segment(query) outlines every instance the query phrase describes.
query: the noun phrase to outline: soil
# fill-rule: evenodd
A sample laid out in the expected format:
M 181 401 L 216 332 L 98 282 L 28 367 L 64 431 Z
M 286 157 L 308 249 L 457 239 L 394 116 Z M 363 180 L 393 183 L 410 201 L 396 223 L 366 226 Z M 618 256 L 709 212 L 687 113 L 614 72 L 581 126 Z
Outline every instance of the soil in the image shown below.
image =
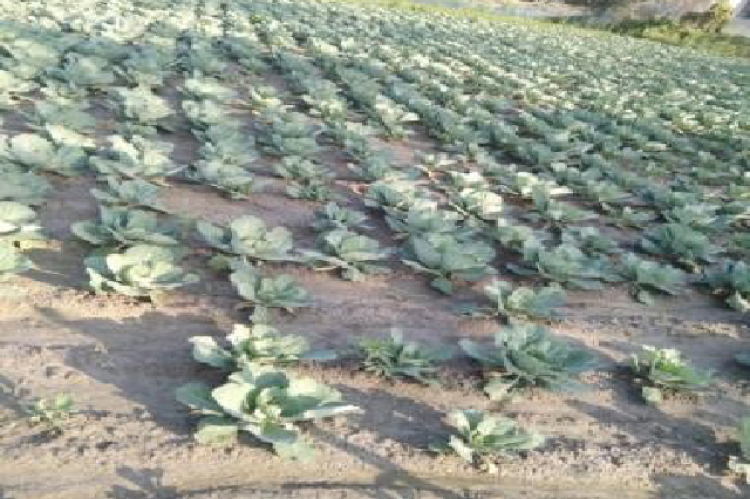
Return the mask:
M 197 240 L 186 264 L 201 276 L 201 282 L 154 304 L 116 296 L 94 296 L 88 289 L 83 259 L 90 249 L 72 239 L 69 224 L 96 216 L 96 202 L 88 193 L 95 180 L 50 178 L 55 188 L 40 213 L 51 242 L 28 252 L 37 268 L 7 284 L 0 306 L 0 499 L 194 498 L 198 499 L 271 498 L 474 498 L 583 499 L 606 498 L 748 498 L 750 489 L 725 472 L 728 457 L 737 453 L 735 426 L 750 404 L 750 378 L 730 361 L 735 353 L 747 349 L 750 331 L 747 319 L 697 291 L 647 307 L 634 302 L 622 286 L 599 293 L 572 293 L 554 330 L 562 337 L 599 353 L 601 368 L 584 377 L 589 389 L 574 394 L 533 393 L 506 406 L 496 408 L 482 395 L 477 367 L 464 360 L 452 360 L 442 372 L 440 388 L 379 380 L 358 370 L 351 360 L 297 369 L 341 390 L 347 400 L 362 407 L 364 413 L 304 428 L 318 449 L 317 461 L 307 464 L 285 462 L 249 439 L 229 448 L 199 446 L 192 438 L 195 422 L 174 399 L 174 389 L 189 381 L 217 382 L 216 373 L 191 360 L 189 338 L 200 334 L 222 337 L 246 318 L 226 277 L 208 270 Z M 458 339 L 490 340 L 497 323 L 460 318 L 453 310 L 457 302 L 475 299 L 482 282 L 450 299 L 433 292 L 425 279 L 394 262 L 395 273 L 354 283 L 293 265 L 267 265 L 269 273 L 290 272 L 314 296 L 314 306 L 278 319 L 281 330 L 306 336 L 317 347 L 345 349 L 364 336 L 381 335 L 398 325 L 408 337 L 455 351 Z M 431 453 L 430 445 L 446 440 L 445 412 L 458 408 L 497 409 L 550 437 L 542 449 L 498 460 L 498 474 L 488 474 L 452 456 Z M 248 201 L 229 201 L 207 188 L 177 182 L 162 190 L 162 202 L 170 213 L 222 223 L 244 214 L 254 214 L 272 225 L 284 225 L 293 231 L 298 247 L 311 247 L 314 235 L 309 227 L 317 204 L 284 198 L 279 180 Z M 672 399 L 659 409 L 644 405 L 623 366 L 640 344 L 680 348 L 699 368 L 717 370 L 715 387 L 703 399 Z M 29 423 L 24 407 L 34 400 L 65 392 L 73 397 L 77 409 L 59 430 Z M 176 159 L 188 163 L 196 154 L 189 136 L 172 136 Z M 429 146 L 419 141 L 389 145 L 400 158 Z M 387 244 L 390 240 L 382 225 L 369 233 Z M 352 182 L 339 180 L 341 192 L 348 192 Z M 102 131 L 112 129 L 102 116 Z

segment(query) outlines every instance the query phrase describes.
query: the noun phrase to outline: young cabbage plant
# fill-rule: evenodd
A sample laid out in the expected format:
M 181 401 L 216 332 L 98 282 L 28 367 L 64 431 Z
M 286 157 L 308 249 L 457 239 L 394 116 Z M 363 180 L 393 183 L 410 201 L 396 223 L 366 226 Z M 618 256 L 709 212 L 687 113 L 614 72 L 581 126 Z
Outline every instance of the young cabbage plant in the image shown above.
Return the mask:
M 9 201 L 0 201 L 0 243 L 9 242 L 14 243 L 22 241 L 37 240 L 43 240 L 42 228 L 39 222 L 37 214 L 31 207 L 17 202 Z
M 156 95 L 148 86 L 140 86 L 133 88 L 116 88 L 116 97 L 119 102 L 118 113 L 126 129 L 137 135 L 154 135 L 158 128 L 163 128 L 166 124 L 165 120 L 173 115 L 174 111 L 166 100 Z
M 87 155 L 83 149 L 69 146 L 56 147 L 52 142 L 39 135 L 27 133 L 22 133 L 9 138 L 0 136 L 0 159 L 35 171 L 42 171 L 68 177 L 81 176 L 85 170 L 87 162 Z
M 220 80 L 210 77 L 199 72 L 195 71 L 184 83 L 184 91 L 191 99 L 200 100 L 212 100 L 223 103 L 231 103 L 236 97 L 236 92 L 222 84 Z
M 496 270 L 490 265 L 495 256 L 493 248 L 483 242 L 469 240 L 461 241 L 449 234 L 426 234 L 410 238 L 406 244 L 411 258 L 401 260 L 405 264 L 418 271 L 432 276 L 431 286 L 445 294 L 453 294 L 453 280 L 468 281 L 478 281 L 487 276 L 495 274 Z
M 619 271 L 622 276 L 630 285 L 632 294 L 638 301 L 647 305 L 654 305 L 653 293 L 665 293 L 671 295 L 679 295 L 687 285 L 684 272 L 669 265 L 661 265 L 656 262 L 642 259 L 632 253 L 628 253 L 621 259 Z
M 732 456 L 728 464 L 729 469 L 734 473 L 744 476 L 746 484 L 750 485 L 750 417 L 743 417 L 738 428 L 739 436 L 738 438 L 740 450 L 740 457 Z
M 0 241 L 0 282 L 4 282 L 10 279 L 14 275 L 28 271 L 33 267 L 31 261 L 16 249 L 11 242 L 5 241 L 6 242 Z
M 99 189 L 95 188 L 91 189 L 91 193 L 96 200 L 102 205 L 123 207 L 126 208 L 147 208 L 159 211 L 165 211 L 160 207 L 159 200 L 159 187 L 145 180 L 138 178 L 130 180 L 117 178 L 113 176 L 106 179 L 107 185 L 107 190 Z
M 37 400 L 26 408 L 30 423 L 37 425 L 42 425 L 57 433 L 62 432 L 62 424 L 73 414 L 74 402 L 72 398 L 69 394 L 60 393 L 53 398 L 42 398 Z
M 90 158 L 90 162 L 95 171 L 102 177 L 117 176 L 132 179 L 141 179 L 160 184 L 165 184 L 166 177 L 172 176 L 183 170 L 184 166 L 175 165 L 169 157 L 173 149 L 172 144 L 150 140 L 141 136 L 133 136 L 128 139 L 121 136 L 110 136 L 109 141 L 111 146 L 104 154 Z
M 657 217 L 651 212 L 640 210 L 636 210 L 628 206 L 627 206 L 618 211 L 612 207 L 608 207 L 607 212 L 613 219 L 613 222 L 615 226 L 623 228 L 635 228 L 640 229 L 645 227 L 652 223 Z
M 392 250 L 381 248 L 379 243 L 375 239 L 342 229 L 327 232 L 318 237 L 318 241 L 321 251 L 306 250 L 301 252 L 303 258 L 307 260 L 316 270 L 325 271 L 341 268 L 342 278 L 356 282 L 364 280 L 366 274 L 381 274 L 391 272 L 387 267 L 383 267 L 381 263 L 391 255 Z
M 225 163 L 219 160 L 201 160 L 196 163 L 193 168 L 189 169 L 186 174 L 189 179 L 215 188 L 225 193 L 232 199 L 240 200 L 249 199 L 251 194 L 258 192 L 264 183 L 255 176 L 240 166 Z
M 455 212 L 438 209 L 436 202 L 429 200 L 417 200 L 404 210 L 400 210 L 392 208 L 384 208 L 387 214 L 386 221 L 389 226 L 395 233 L 394 238 L 399 239 L 421 236 L 427 234 L 445 234 L 452 235 L 460 239 L 464 239 L 472 234 L 471 229 L 463 229 L 458 225 L 462 217 Z
M 688 227 L 679 224 L 669 223 L 660 226 L 646 233 L 645 237 L 640 242 L 641 248 L 651 254 L 671 258 L 691 272 L 699 271 L 704 264 L 712 263 L 721 249 L 713 245 L 709 237 Z
M 236 124 L 225 120 L 222 124 L 212 125 L 204 130 L 194 131 L 196 137 L 204 143 L 199 152 L 205 161 L 237 166 L 251 166 L 259 157 L 253 138 L 244 131 L 241 123 Z
M 364 202 L 367 207 L 380 209 L 389 208 L 393 208 L 404 209 L 410 205 L 415 203 L 416 199 L 426 198 L 420 190 L 415 182 L 408 180 L 403 180 L 391 179 L 377 181 L 370 185 L 365 194 Z
M 317 232 L 325 232 L 337 230 L 352 230 L 358 228 L 366 229 L 371 228 L 365 224 L 368 218 L 364 213 L 341 206 L 334 202 L 330 202 L 315 212 L 315 219 L 312 225 L 313 229 Z
M 310 378 L 294 378 L 282 370 L 254 365 L 246 365 L 243 370 L 231 374 L 225 384 L 213 389 L 201 383 L 190 383 L 177 389 L 176 399 L 201 417 L 195 437 L 198 442 L 204 444 L 229 444 L 235 442 L 240 432 L 247 432 L 263 443 L 271 445 L 276 453 L 281 457 L 304 460 L 312 457 L 312 449 L 299 434 L 297 424 L 359 411 L 358 407 L 345 404 L 339 392 Z
M 275 168 L 276 173 L 290 183 L 285 192 L 291 197 L 297 199 L 305 199 L 315 201 L 324 201 L 336 197 L 328 182 L 336 176 L 328 169 L 312 161 L 297 156 L 285 157 L 281 164 L 277 165 Z
M 703 279 L 703 283 L 711 289 L 713 293 L 724 298 L 729 306 L 733 309 L 742 312 L 746 312 L 750 311 L 750 266 L 743 261 L 736 261 L 726 260 L 717 267 L 708 271 Z
M 260 139 L 265 144 L 267 153 L 279 156 L 295 156 L 303 158 L 309 158 L 319 153 L 321 149 L 315 138 L 320 132 L 317 126 L 313 125 L 303 114 L 291 112 L 279 112 L 275 110 L 265 112 L 261 118 L 268 124 L 267 129 Z
M 526 225 L 515 225 L 513 220 L 505 218 L 499 218 L 495 223 L 488 226 L 484 229 L 484 234 L 491 239 L 500 243 L 502 246 L 522 254 L 525 246 L 536 246 L 540 245 L 542 241 L 548 239 L 548 234 L 543 231 L 536 230 Z
M 125 208 L 101 206 L 99 220 L 90 220 L 75 223 L 71 225 L 71 232 L 80 239 L 94 246 L 110 247 L 118 250 L 128 246 L 143 244 L 162 246 L 176 246 L 180 244 L 179 231 L 174 227 L 160 227 L 158 216 L 154 213 L 149 211 Z
M 246 260 L 261 261 L 297 261 L 298 257 L 291 254 L 293 247 L 292 233 L 284 227 L 267 228 L 264 222 L 260 219 L 251 215 L 246 215 L 232 221 L 226 228 L 203 221 L 198 221 L 196 227 L 202 238 L 213 248 L 224 254 L 213 257 L 211 264 L 214 268 L 220 269 L 228 267 L 231 260 L 239 257 Z
M 535 189 L 532 195 L 533 205 L 533 212 L 525 217 L 531 220 L 545 222 L 548 226 L 559 229 L 571 224 L 589 220 L 597 216 L 592 212 L 582 210 L 569 203 L 555 199 L 548 191 L 540 189 Z
M 632 354 L 631 359 L 631 368 L 633 373 L 642 385 L 641 390 L 643 398 L 650 404 L 657 405 L 663 402 L 665 395 L 677 393 L 698 393 L 706 389 L 712 380 L 712 374 L 709 370 L 704 372 L 696 370 L 683 358 L 681 353 L 674 349 L 660 349 L 650 346 L 643 346 L 640 354 Z
M 481 222 L 493 222 L 502 217 L 504 210 L 504 205 L 502 197 L 492 191 L 479 189 L 467 188 L 458 191 L 450 197 L 450 204 L 455 209 L 473 225 L 481 225 Z
M 618 253 L 621 251 L 617 242 L 611 238 L 601 234 L 599 230 L 593 227 L 572 227 L 564 230 L 561 238 L 563 243 L 576 247 L 590 256 L 594 257 L 600 255 L 609 255 Z
M 0 165 L 0 177 L 4 180 L 0 184 L 0 201 L 10 201 L 23 203 L 27 205 L 36 206 L 44 203 L 51 186 L 45 178 L 33 172 L 25 172 L 21 168 L 14 165 Z
M 307 291 L 296 284 L 290 275 L 281 275 L 274 277 L 265 277 L 259 274 L 255 268 L 248 264 L 243 264 L 234 265 L 230 279 L 237 292 L 247 302 L 240 305 L 254 308 L 251 319 L 254 323 L 267 324 L 271 320 L 270 309 L 279 308 L 291 313 L 298 308 L 309 307 L 311 303 Z
M 227 347 L 222 346 L 211 336 L 198 336 L 190 338 L 193 348 L 193 356 L 196 361 L 224 370 L 243 370 L 246 366 L 257 365 L 272 365 L 282 367 L 293 365 L 303 361 L 326 361 L 333 360 L 337 357 L 335 351 L 325 350 L 311 350 L 307 339 L 301 336 L 293 335 L 283 335 L 274 327 L 263 324 L 248 326 L 237 324 L 226 338 Z
M 458 434 L 450 437 L 448 447 L 468 463 L 484 465 L 490 473 L 497 473 L 497 468 L 495 464 L 485 459 L 490 456 L 513 454 L 521 451 L 532 450 L 542 445 L 545 440 L 543 436 L 532 430 L 523 429 L 514 421 L 508 418 L 492 415 L 480 410 L 453 410 L 448 417 L 449 424 L 457 430 Z
M 495 335 L 493 346 L 479 344 L 469 340 L 461 340 L 459 344 L 466 354 L 478 361 L 485 370 L 489 380 L 485 387 L 486 392 L 492 400 L 504 401 L 514 389 L 523 389 L 531 387 L 540 387 L 555 391 L 566 391 L 581 388 L 581 384 L 577 379 L 580 373 L 593 369 L 598 363 L 595 356 L 589 351 L 572 347 L 568 344 L 553 337 L 547 328 L 540 325 L 512 321 L 509 326 L 499 330 Z
M 97 294 L 109 292 L 114 292 L 128 296 L 137 297 L 147 297 L 153 299 L 163 292 L 168 292 L 183 286 L 195 283 L 199 280 L 197 275 L 187 274 L 177 265 L 175 254 L 169 249 L 162 246 L 144 245 L 138 245 L 129 248 L 120 253 L 112 253 L 105 255 L 94 255 L 84 259 L 91 286 Z
M 526 287 L 514 288 L 510 282 L 496 280 L 484 288 L 484 293 L 492 305 L 482 306 L 471 305 L 461 308 L 461 312 L 473 318 L 494 318 L 498 317 L 507 318 L 547 319 L 559 317 L 555 309 L 565 304 L 566 300 L 566 293 L 559 285 L 553 284 L 549 286 L 537 289 Z
M 414 172 L 398 166 L 394 164 L 394 160 L 388 155 L 381 153 L 373 153 L 369 152 L 356 164 L 349 164 L 348 168 L 353 171 L 358 178 L 365 182 L 374 182 L 382 180 L 398 180 L 396 179 L 408 180 L 414 178 Z
M 448 355 L 442 354 L 436 351 L 429 351 L 416 342 L 405 341 L 401 330 L 395 328 L 391 330 L 389 339 L 365 339 L 359 342 L 359 347 L 362 358 L 363 369 L 380 377 L 391 379 L 402 377 L 410 378 L 425 384 L 435 384 L 438 370 L 437 363 L 447 359 Z
M 602 281 L 615 282 L 618 278 L 611 270 L 607 260 L 588 257 L 578 248 L 565 243 L 550 249 L 545 248 L 541 243 L 535 240 L 529 240 L 524 244 L 523 253 L 524 265 L 506 264 L 511 271 L 520 275 L 530 276 L 539 275 L 545 279 L 567 286 L 572 289 L 597 290 L 602 288 Z

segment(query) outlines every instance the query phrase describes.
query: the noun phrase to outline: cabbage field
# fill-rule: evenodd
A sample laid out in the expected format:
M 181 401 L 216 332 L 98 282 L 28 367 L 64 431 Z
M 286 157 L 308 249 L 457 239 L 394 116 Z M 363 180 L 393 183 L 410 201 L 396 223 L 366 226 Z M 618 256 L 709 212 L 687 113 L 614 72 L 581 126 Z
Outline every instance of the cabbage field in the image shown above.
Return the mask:
M 0 498 L 483 498 L 737 498 L 750 494 L 750 62 L 622 37 L 526 20 L 486 20 L 350 1 L 311 0 L 0 0 Z

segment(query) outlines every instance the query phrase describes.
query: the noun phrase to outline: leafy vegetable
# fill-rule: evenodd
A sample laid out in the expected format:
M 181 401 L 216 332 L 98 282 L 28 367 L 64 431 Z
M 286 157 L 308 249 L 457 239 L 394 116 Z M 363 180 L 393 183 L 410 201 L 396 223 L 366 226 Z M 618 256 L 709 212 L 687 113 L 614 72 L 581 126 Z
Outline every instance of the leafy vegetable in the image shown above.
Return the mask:
M 712 289 L 714 293 L 726 298 L 726 303 L 732 308 L 741 312 L 745 312 L 750 311 L 750 267 L 743 261 L 734 261 L 728 260 L 721 263 L 720 266 L 707 272 L 703 281 L 707 285 Z
M 121 136 L 113 136 L 108 139 L 112 146 L 103 156 L 91 158 L 91 165 L 101 175 L 106 177 L 111 175 L 135 179 L 142 179 L 157 183 L 163 183 L 166 177 L 174 175 L 184 169 L 184 166 L 176 166 L 169 157 L 173 149 L 173 145 L 163 142 L 156 142 L 140 136 L 134 136 L 127 139 Z
M 708 236 L 683 225 L 669 223 L 658 227 L 647 233 L 640 243 L 641 247 L 646 251 L 655 255 L 662 255 L 674 259 L 678 263 L 693 272 L 700 269 L 703 264 L 714 262 L 716 255 L 720 250 L 712 244 Z
M 454 410 L 449 415 L 449 423 L 458 430 L 458 435 L 451 435 L 448 446 L 468 463 L 474 464 L 477 459 L 481 459 L 489 455 L 513 453 L 536 448 L 542 445 L 546 439 L 538 433 L 520 428 L 517 423 L 510 419 L 485 413 L 479 410 Z M 486 463 L 490 472 L 497 472 L 496 466 L 491 463 Z
M 197 222 L 197 230 L 205 241 L 214 248 L 226 254 L 244 259 L 266 261 L 294 261 L 298 259 L 290 253 L 293 247 L 292 233 L 282 226 L 268 229 L 262 220 L 251 215 L 246 215 L 232 221 L 226 228 L 203 221 Z M 221 260 L 214 260 L 214 265 L 225 266 Z
M 100 206 L 100 219 L 80 222 L 71 225 L 71 230 L 74 235 L 90 244 L 97 246 L 113 247 L 117 249 L 138 244 L 145 244 L 161 246 L 175 246 L 180 244 L 177 231 L 173 228 L 160 228 L 157 215 L 152 212 L 134 209 Z
M 0 136 L 0 159 L 34 170 L 40 170 L 64 176 L 77 176 L 81 174 L 86 165 L 87 155 L 82 149 L 68 146 L 55 147 L 53 143 L 39 135 L 26 133 L 22 133 L 9 138 Z
M 42 228 L 39 224 L 36 212 L 30 207 L 20 203 L 10 201 L 0 202 L 0 242 L 12 242 L 44 239 L 42 232 Z
M 232 333 L 226 337 L 228 348 L 221 347 L 211 336 L 198 336 L 190 338 L 193 348 L 193 357 L 199 362 L 221 369 L 242 369 L 246 366 L 257 365 L 265 365 L 286 366 L 307 360 L 323 361 L 336 359 L 335 351 L 311 351 L 307 340 L 301 336 L 279 334 L 278 330 L 270 326 L 262 324 L 256 324 L 250 327 L 236 324 Z
M 249 265 L 235 265 L 234 271 L 229 278 L 240 296 L 247 301 L 249 305 L 254 306 L 254 311 L 251 319 L 256 323 L 267 323 L 270 319 L 270 308 L 280 308 L 290 312 L 297 308 L 310 306 L 308 294 L 303 288 L 299 287 L 290 275 L 282 275 L 275 277 L 264 277 L 259 274 L 256 269 Z
M 226 444 L 234 441 L 240 431 L 247 432 L 262 442 L 272 446 L 277 454 L 285 458 L 304 459 L 311 457 L 312 449 L 302 440 L 297 430 L 297 423 L 359 411 L 357 407 L 343 403 L 340 393 L 310 378 L 296 378 L 274 368 L 249 365 L 242 370 L 231 374 L 226 383 L 212 390 L 201 383 L 190 383 L 179 388 L 176 393 L 177 400 L 189 407 L 194 412 L 202 416 L 195 437 L 198 442 L 206 444 Z
M 696 392 L 704 389 L 710 384 L 712 373 L 697 371 L 684 359 L 679 351 L 672 349 L 660 349 L 650 346 L 642 346 L 642 353 L 631 355 L 631 367 L 635 375 L 646 385 L 642 387 L 642 395 L 647 402 L 654 405 L 660 404 L 668 393 Z
M 430 284 L 444 294 L 453 294 L 453 280 L 477 281 L 497 271 L 489 265 L 495 256 L 494 250 L 488 245 L 480 241 L 459 241 L 454 236 L 447 234 L 427 234 L 410 238 L 407 244 L 413 259 L 403 259 L 404 263 L 418 271 L 426 273 L 434 277 Z
M 589 370 L 597 365 L 594 355 L 588 351 L 571 347 L 567 344 L 554 338 L 544 326 L 526 323 L 515 322 L 495 333 L 494 348 L 479 344 L 469 340 L 461 340 L 460 345 L 466 354 L 475 359 L 487 370 L 490 377 L 485 389 L 492 400 L 503 400 L 511 389 L 537 386 L 556 391 L 563 391 L 577 388 L 581 385 L 576 379 L 579 373 Z
M 620 269 L 622 276 L 631 283 L 632 294 L 637 300 L 651 306 L 654 302 L 652 293 L 659 292 L 674 295 L 680 294 L 686 285 L 685 274 L 678 269 L 667 265 L 661 265 L 655 262 L 642 259 L 632 253 L 628 253 L 622 259 Z
M 250 195 L 258 191 L 262 187 L 263 182 L 259 180 L 253 175 L 240 166 L 224 163 L 218 160 L 210 161 L 198 161 L 193 168 L 187 172 L 187 176 L 195 181 L 200 182 L 225 192 L 233 199 L 248 199 Z
M 317 239 L 322 251 L 315 251 L 307 250 L 302 252 L 303 257 L 318 270 L 330 270 L 336 268 L 342 269 L 342 276 L 346 279 L 354 281 L 360 281 L 364 279 L 365 274 L 388 273 L 389 269 L 377 263 L 388 258 L 391 253 L 390 249 L 382 249 L 376 240 L 363 235 L 357 234 L 344 229 L 338 229 L 323 234 Z
M 9 201 L 20 202 L 29 205 L 39 205 L 43 203 L 46 195 L 49 191 L 51 186 L 44 178 L 32 172 L 23 172 L 11 165 L 0 165 L 0 175 L 4 181 L 0 185 L 0 201 Z
M 592 290 L 601 289 L 603 281 L 614 281 L 618 279 L 611 271 L 609 264 L 603 259 L 587 257 L 580 249 L 569 244 L 562 244 L 550 249 L 545 248 L 542 244 L 535 240 L 528 240 L 523 246 L 523 257 L 524 265 L 508 264 L 510 270 L 521 275 L 533 275 L 537 273 L 547 279 L 577 289 Z
M 132 180 L 126 180 L 115 177 L 108 177 L 107 182 L 108 190 L 92 189 L 91 193 L 101 204 L 113 206 L 151 208 L 162 212 L 158 200 L 159 196 L 159 187 L 138 177 Z
M 362 363 L 365 370 L 378 376 L 390 379 L 398 377 L 408 377 L 426 384 L 432 384 L 436 382 L 435 378 L 438 369 L 435 362 L 447 359 L 446 355 L 442 355 L 437 352 L 427 351 L 417 343 L 404 341 L 402 330 L 392 328 L 389 339 L 365 339 L 358 344 L 363 357 Z
M 519 287 L 514 289 L 513 285 L 505 281 L 496 280 L 484 288 L 485 295 L 491 301 L 491 305 L 483 307 L 473 306 L 462 308 L 463 313 L 475 318 L 512 317 L 531 318 L 553 318 L 557 316 L 555 309 L 566 302 L 566 292 L 556 284 L 536 290 L 526 287 Z
M 330 202 L 315 212 L 315 220 L 312 226 L 315 231 L 322 232 L 333 230 L 349 230 L 357 228 L 368 228 L 365 224 L 368 217 L 363 213 L 340 206 L 334 202 Z
M 128 296 L 153 298 L 160 293 L 198 282 L 198 276 L 191 274 L 185 274 L 181 268 L 176 264 L 174 253 L 165 247 L 148 245 L 138 245 L 129 248 L 120 253 L 111 253 L 103 256 L 97 255 L 91 256 L 85 259 L 86 269 L 90 279 L 90 284 L 96 293 L 115 292 Z

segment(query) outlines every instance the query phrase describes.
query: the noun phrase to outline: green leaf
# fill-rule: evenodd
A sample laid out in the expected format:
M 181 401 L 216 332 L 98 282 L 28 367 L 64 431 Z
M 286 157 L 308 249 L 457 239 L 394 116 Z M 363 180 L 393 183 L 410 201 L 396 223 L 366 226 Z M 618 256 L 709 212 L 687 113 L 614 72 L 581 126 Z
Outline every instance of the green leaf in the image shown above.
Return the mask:
M 237 423 L 228 418 L 220 417 L 210 416 L 201 419 L 194 437 L 199 444 L 224 445 L 229 445 L 236 442 L 239 429 Z

